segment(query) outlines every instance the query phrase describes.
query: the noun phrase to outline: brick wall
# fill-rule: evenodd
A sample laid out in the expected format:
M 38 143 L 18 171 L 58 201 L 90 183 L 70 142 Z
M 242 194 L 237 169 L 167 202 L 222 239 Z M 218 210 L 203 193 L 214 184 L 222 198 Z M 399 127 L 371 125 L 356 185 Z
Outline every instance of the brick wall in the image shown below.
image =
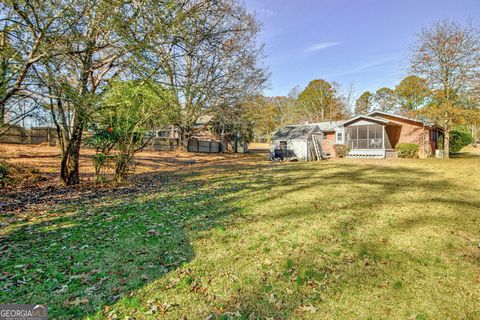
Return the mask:
M 424 127 L 422 123 L 417 122 L 405 119 L 395 118 L 397 117 L 384 116 L 382 115 L 383 118 L 400 123 L 401 126 L 387 129 L 388 135 L 392 144 L 393 149 L 397 143 L 414 143 L 419 145 L 420 149 L 419 156 L 423 158 L 429 156 L 432 152 L 430 144 L 430 138 L 429 129 Z
M 322 141 L 322 147 L 323 151 L 328 153 L 332 155 L 333 156 L 335 156 L 335 152 L 333 146 L 335 143 L 335 132 L 327 132 Z

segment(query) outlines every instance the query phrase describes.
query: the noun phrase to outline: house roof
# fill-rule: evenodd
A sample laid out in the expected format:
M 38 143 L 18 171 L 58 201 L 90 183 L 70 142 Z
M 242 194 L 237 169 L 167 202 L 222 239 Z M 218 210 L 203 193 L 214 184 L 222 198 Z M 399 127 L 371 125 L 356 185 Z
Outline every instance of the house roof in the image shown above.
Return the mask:
M 428 122 L 423 120 L 411 118 L 395 114 L 379 111 L 374 111 L 369 113 L 368 112 L 367 116 L 375 117 L 376 116 L 381 116 L 379 117 L 386 116 L 395 117 L 395 118 L 407 120 L 419 123 L 426 125 L 432 125 Z
M 360 115 L 345 121 L 340 124 L 344 126 L 350 123 L 354 122 L 358 120 L 363 119 L 375 122 L 378 122 L 386 124 L 390 122 L 389 120 L 378 117 L 374 117 L 367 115 Z
M 410 118 L 403 116 L 395 114 L 388 113 L 380 111 L 374 111 L 364 115 L 360 115 L 345 121 L 339 125 L 345 125 L 355 121 L 359 119 L 364 119 L 366 120 L 380 122 L 385 124 L 389 123 L 395 125 L 401 125 L 401 121 L 396 121 L 385 118 L 385 116 L 391 117 L 393 118 L 402 119 L 418 123 L 418 124 L 426 126 L 433 126 L 433 124 L 425 120 Z
M 343 121 L 322 121 L 324 122 L 313 123 L 310 125 L 317 125 L 323 133 L 324 132 L 330 132 L 335 131 L 335 128 L 339 126 L 342 122 Z
M 314 124 L 308 124 L 306 125 L 293 125 L 287 126 L 279 130 L 274 133 L 272 139 L 275 140 L 282 140 L 305 139 L 309 139 L 312 133 L 316 132 L 321 131 L 318 125 Z
M 207 125 L 213 118 L 213 116 L 211 115 L 202 115 L 196 120 L 194 126 L 197 127 L 201 127 Z

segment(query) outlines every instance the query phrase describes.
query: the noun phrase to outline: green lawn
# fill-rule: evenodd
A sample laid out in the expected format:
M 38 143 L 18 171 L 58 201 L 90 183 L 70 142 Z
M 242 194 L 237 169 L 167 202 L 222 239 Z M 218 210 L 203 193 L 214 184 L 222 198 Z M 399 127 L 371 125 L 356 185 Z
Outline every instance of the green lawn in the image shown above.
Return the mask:
M 275 319 L 298 318 L 327 319 L 480 319 L 480 158 L 465 156 L 449 160 L 334 160 L 306 163 L 271 163 L 255 156 L 236 163 L 219 163 L 209 166 L 193 166 L 175 173 L 166 185 L 152 192 L 103 199 L 97 204 L 79 202 L 61 206 L 41 215 L 29 215 L 13 223 L 10 216 L 3 216 L 1 222 L 12 221 L 1 229 L 0 284 L 0 301 L 12 303 L 48 303 L 51 318 L 126 319 L 189 318 Z

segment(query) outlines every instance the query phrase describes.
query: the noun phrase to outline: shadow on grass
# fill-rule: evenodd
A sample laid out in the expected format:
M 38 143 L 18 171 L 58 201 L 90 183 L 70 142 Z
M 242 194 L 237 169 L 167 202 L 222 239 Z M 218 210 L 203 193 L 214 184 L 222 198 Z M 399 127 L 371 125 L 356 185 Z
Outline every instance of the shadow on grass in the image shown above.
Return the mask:
M 420 169 L 340 163 L 304 164 L 280 164 L 246 162 L 241 164 L 225 163 L 189 167 L 182 172 L 137 175 L 133 179 L 136 186 L 118 193 L 106 192 L 91 198 L 74 200 L 62 203 L 47 215 L 11 225 L 2 238 L 0 244 L 3 253 L 1 257 L 0 301 L 14 303 L 47 303 L 52 318 L 80 318 L 97 312 L 156 280 L 195 258 L 190 239 L 211 229 L 234 223 L 243 213 L 239 203 L 254 195 L 262 195 L 256 205 L 266 205 L 289 194 L 314 190 L 320 185 L 325 188 L 348 187 L 338 195 L 353 197 L 356 201 L 342 205 L 335 202 L 337 195 L 326 192 L 327 196 L 319 194 L 312 203 L 295 204 L 274 215 L 251 217 L 252 224 L 271 219 L 279 220 L 320 215 L 330 216 L 341 210 L 357 211 L 332 224 L 330 237 L 339 236 L 349 245 L 356 230 L 374 221 L 377 216 L 367 214 L 381 204 L 395 204 L 395 195 L 413 188 L 426 192 L 442 192 L 452 187 L 450 183 Z M 285 317 L 292 315 L 298 307 L 297 299 L 304 305 L 317 302 L 315 297 L 305 296 L 302 290 L 298 295 L 284 295 L 282 308 L 278 309 L 268 301 L 268 291 L 241 291 L 223 302 L 223 310 L 233 310 L 242 304 L 242 314 Z M 341 277 L 348 277 L 351 271 L 340 268 L 343 260 L 334 259 L 326 265 L 310 265 L 304 257 L 320 255 L 318 251 L 313 250 L 288 257 L 298 265 L 314 271 L 300 276 L 299 282 L 303 284 L 326 272 L 339 271 Z M 370 244 L 357 243 L 360 257 L 372 251 Z M 133 300 L 132 308 L 142 309 L 143 303 Z M 158 184 L 142 185 L 142 181 L 154 181 L 159 178 Z M 473 201 L 464 205 L 475 207 L 479 204 Z M 270 278 L 270 287 L 275 286 L 274 278 Z
M 480 159 L 480 153 L 476 152 L 460 152 L 456 153 L 452 153 L 450 154 L 450 158 L 459 159 Z
M 229 207 L 219 200 L 222 194 L 233 191 L 230 186 L 209 187 L 204 181 L 185 181 L 198 175 L 194 172 L 185 175 L 172 173 L 169 179 L 177 179 L 177 184 L 164 187 L 147 186 L 129 193 L 97 195 L 92 202 L 80 199 L 59 204 L 48 213 L 16 222 L 4 228 L 0 242 L 1 252 L 0 301 L 12 303 L 44 303 L 49 305 L 49 315 L 53 318 L 81 318 L 119 300 L 128 293 L 143 286 L 185 263 L 189 262 L 194 256 L 189 237 L 189 233 L 198 233 L 221 225 L 223 218 L 232 213 Z
M 368 295 L 375 289 L 386 301 L 376 311 L 378 317 L 384 317 L 396 308 L 394 303 L 390 306 L 386 300 L 398 296 L 399 306 L 413 298 L 402 291 L 403 286 L 414 285 L 416 279 L 402 278 L 408 268 L 422 269 L 425 265 L 433 265 L 433 274 L 447 267 L 435 256 L 450 247 L 450 240 L 443 239 L 441 251 L 423 246 L 418 253 L 389 243 L 392 233 L 399 232 L 413 239 L 418 226 L 438 228 L 444 226 L 462 228 L 471 232 L 475 231 L 473 214 L 480 208 L 480 200 L 464 200 L 464 194 L 450 192 L 458 187 L 430 170 L 415 168 L 343 164 L 329 163 L 319 167 L 301 164 L 290 167 L 276 167 L 268 176 L 251 176 L 250 183 L 244 186 L 248 190 L 247 194 L 270 191 L 265 185 L 275 185 L 280 188 L 264 196 L 258 203 L 271 206 L 276 199 L 300 192 L 308 193 L 320 186 L 327 189 L 307 203 L 295 203 L 272 214 L 253 218 L 253 223 L 260 223 L 266 220 L 276 221 L 312 219 L 324 219 L 328 224 L 328 231 L 320 235 L 317 243 L 278 257 L 267 256 L 270 262 L 262 267 L 263 271 L 252 285 L 247 285 L 215 305 L 226 313 L 212 313 L 219 317 L 240 313 L 244 318 L 255 317 L 291 318 L 309 316 L 327 300 L 340 297 L 344 290 L 357 290 L 360 306 L 369 301 L 361 302 L 362 294 Z M 399 206 L 413 204 L 421 207 L 422 203 L 442 206 L 446 211 L 444 216 L 437 211 L 432 216 L 427 208 L 416 213 L 416 218 L 405 217 L 393 222 L 385 221 L 387 217 L 377 214 L 384 205 L 395 213 Z M 457 315 L 455 309 L 460 303 L 450 310 L 449 304 L 439 305 L 428 294 L 428 288 L 419 306 L 402 312 L 411 312 L 409 316 L 440 315 L 448 318 Z M 461 309 L 466 318 L 474 318 L 480 315 L 473 304 L 467 304 Z M 448 290 L 454 300 L 462 296 L 466 287 L 441 288 Z M 349 310 L 344 306 L 339 306 L 354 318 L 364 317 L 368 310 Z M 415 195 L 412 199 L 405 198 L 401 204 L 396 196 L 404 193 Z M 377 225 L 381 219 L 384 226 L 373 228 L 373 234 L 363 233 L 371 225 Z M 288 223 L 288 233 L 295 233 L 297 228 L 295 223 Z M 439 309 L 421 309 L 420 305 L 431 303 Z M 325 170 L 324 174 L 312 174 L 312 170 Z M 341 204 L 342 197 L 349 197 L 349 202 Z M 473 259 L 466 256 L 465 262 L 471 264 Z M 459 248 L 450 249 L 455 257 Z M 431 287 L 442 286 L 432 281 Z M 346 316 L 339 311 L 336 317 Z M 343 187 L 348 187 L 341 191 L 332 191 Z M 436 195 L 450 195 L 445 199 Z

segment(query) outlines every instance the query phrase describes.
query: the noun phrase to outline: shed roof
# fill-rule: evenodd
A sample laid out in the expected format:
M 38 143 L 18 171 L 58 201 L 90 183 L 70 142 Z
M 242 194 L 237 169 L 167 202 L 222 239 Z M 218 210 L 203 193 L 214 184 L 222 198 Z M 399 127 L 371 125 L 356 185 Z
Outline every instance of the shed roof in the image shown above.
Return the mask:
M 306 125 L 293 125 L 287 126 L 279 130 L 274 133 L 272 139 L 275 140 L 282 140 L 305 139 L 309 139 L 312 133 L 321 131 L 318 125 L 314 124 L 310 124 Z
M 194 127 L 199 128 L 205 127 L 205 126 L 209 124 L 209 123 L 213 118 L 213 116 L 208 114 L 207 115 L 203 115 L 199 117 L 198 118 L 195 122 L 194 125 Z

